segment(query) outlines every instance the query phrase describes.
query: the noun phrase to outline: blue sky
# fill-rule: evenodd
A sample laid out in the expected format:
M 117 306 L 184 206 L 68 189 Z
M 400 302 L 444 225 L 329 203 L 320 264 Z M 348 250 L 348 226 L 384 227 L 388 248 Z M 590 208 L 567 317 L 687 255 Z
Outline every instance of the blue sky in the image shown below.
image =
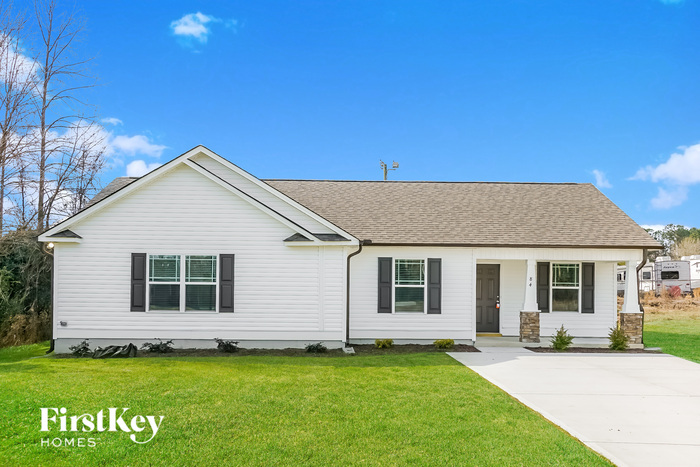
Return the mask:
M 89 93 L 111 135 L 111 169 L 104 174 L 104 183 L 117 176 L 142 173 L 201 143 L 260 178 L 350 179 L 375 180 L 382 178 L 379 160 L 400 162 L 400 168 L 389 176 L 396 180 L 592 182 L 641 225 L 663 225 L 671 222 L 700 227 L 700 5 L 700 0 L 557 1 L 268 1 L 79 2 L 78 6 L 88 25 L 81 53 L 97 56 L 92 68 L 101 85 Z

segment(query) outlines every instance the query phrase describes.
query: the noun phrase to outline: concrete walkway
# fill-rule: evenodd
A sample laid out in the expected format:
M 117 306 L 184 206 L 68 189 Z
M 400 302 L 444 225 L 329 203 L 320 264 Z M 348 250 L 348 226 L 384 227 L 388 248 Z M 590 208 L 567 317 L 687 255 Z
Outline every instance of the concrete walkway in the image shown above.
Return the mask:
M 620 466 L 700 466 L 700 365 L 675 357 L 663 354 L 558 354 L 536 353 L 520 348 L 482 347 L 480 353 L 449 353 L 457 360 L 581 440 L 590 447 Z

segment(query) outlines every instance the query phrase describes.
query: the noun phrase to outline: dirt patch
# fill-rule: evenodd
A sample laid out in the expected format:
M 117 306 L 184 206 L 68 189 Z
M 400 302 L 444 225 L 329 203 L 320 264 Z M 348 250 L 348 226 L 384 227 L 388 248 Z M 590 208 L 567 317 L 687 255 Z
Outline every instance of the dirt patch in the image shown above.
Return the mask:
M 621 350 L 613 350 L 606 348 L 597 348 L 571 347 L 566 350 L 556 350 L 550 347 L 524 347 L 527 349 L 537 353 L 611 353 L 615 354 L 630 353 L 651 353 L 660 354 L 663 352 L 656 350 L 634 349 Z

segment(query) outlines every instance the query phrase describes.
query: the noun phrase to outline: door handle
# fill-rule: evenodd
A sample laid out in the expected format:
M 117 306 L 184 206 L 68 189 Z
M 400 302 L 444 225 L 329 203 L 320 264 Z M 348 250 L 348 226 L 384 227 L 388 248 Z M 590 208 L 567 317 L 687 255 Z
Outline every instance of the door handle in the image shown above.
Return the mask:
M 496 301 L 496 309 L 500 309 L 500 296 L 497 296 Z

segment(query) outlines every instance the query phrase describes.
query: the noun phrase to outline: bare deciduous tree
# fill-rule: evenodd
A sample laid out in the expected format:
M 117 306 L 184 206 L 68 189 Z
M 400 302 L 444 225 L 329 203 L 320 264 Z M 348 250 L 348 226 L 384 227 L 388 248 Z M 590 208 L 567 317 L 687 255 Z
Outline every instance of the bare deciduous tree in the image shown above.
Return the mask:
M 92 185 L 98 168 L 102 167 L 103 150 L 99 150 L 101 143 L 94 140 L 100 133 L 89 134 L 94 127 L 90 116 L 86 116 L 85 111 L 90 108 L 80 99 L 80 92 L 95 85 L 95 79 L 87 75 L 86 66 L 92 60 L 75 58 L 75 47 L 83 30 L 83 23 L 72 13 L 57 13 L 55 0 L 35 0 L 35 13 L 40 39 L 41 49 L 38 55 L 37 141 L 34 167 L 36 171 L 36 223 L 39 230 L 48 228 L 51 222 L 51 213 L 56 211 L 52 205 L 70 196 L 71 185 L 75 185 L 76 173 L 89 179 L 80 181 L 79 186 Z M 90 169 L 76 171 L 76 162 Z M 87 130 L 88 135 L 80 133 Z
M 14 10 L 12 4 L 4 4 L 0 5 L 0 172 L 0 235 L 6 230 L 5 217 L 7 209 L 6 198 L 12 195 L 12 186 L 16 184 L 16 176 L 22 164 L 22 156 L 26 147 L 27 132 L 32 109 L 33 90 L 35 89 L 35 61 L 23 54 L 21 45 L 25 37 L 25 17 Z
M 672 249 L 672 253 L 674 258 L 679 259 L 683 256 L 700 255 L 700 238 L 686 237 L 673 245 Z

